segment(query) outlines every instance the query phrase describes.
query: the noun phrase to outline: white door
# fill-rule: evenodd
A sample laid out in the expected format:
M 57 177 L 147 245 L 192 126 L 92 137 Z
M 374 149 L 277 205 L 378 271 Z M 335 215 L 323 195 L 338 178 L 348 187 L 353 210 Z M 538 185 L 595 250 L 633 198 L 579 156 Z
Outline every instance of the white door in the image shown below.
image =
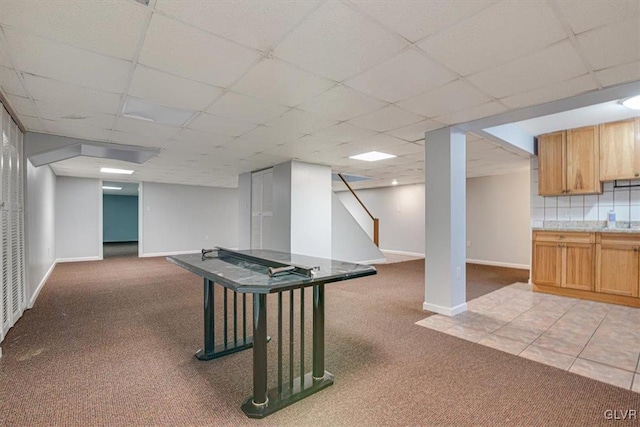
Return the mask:
M 271 239 L 273 208 L 273 168 L 252 173 L 251 214 L 252 212 L 251 233 L 251 249 L 267 249 L 271 247 L 272 239 Z
M 2 108 L 1 122 L 0 175 L 0 240 L 2 244 L 0 255 L 0 274 L 2 278 L 2 288 L 0 294 L 0 342 L 7 332 L 21 316 L 26 306 L 26 302 L 24 250 L 24 225 L 22 161 L 22 135 L 17 126 L 11 119 L 6 110 Z

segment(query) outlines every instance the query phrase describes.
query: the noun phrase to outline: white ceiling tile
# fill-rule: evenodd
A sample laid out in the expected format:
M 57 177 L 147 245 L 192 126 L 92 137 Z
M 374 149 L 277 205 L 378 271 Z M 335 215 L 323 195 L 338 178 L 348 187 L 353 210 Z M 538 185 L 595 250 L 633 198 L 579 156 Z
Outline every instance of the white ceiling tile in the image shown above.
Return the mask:
M 415 114 L 401 109 L 394 105 L 390 105 L 356 118 L 349 121 L 351 124 L 381 132 L 387 131 L 405 126 L 422 121 L 424 117 Z
M 274 50 L 274 55 L 321 75 L 340 81 L 359 73 L 392 56 L 406 46 L 405 42 L 375 24 L 343 3 L 332 1 L 324 4 L 318 9 L 304 22 L 290 33 Z
M 119 131 L 115 131 L 111 133 L 110 140 L 117 143 L 140 146 L 157 148 L 161 148 L 170 143 L 169 139 L 143 135 L 126 132 Z
M 3 90 L 6 93 L 24 97 L 28 97 L 17 74 L 14 69 L 8 68 L 0 65 L 0 86 Z
M 586 74 L 581 76 L 567 80 L 528 92 L 507 97 L 500 99 L 504 104 L 512 108 L 520 108 L 528 106 L 541 104 L 547 102 L 568 97 L 593 90 L 598 89 L 593 79 L 590 75 Z M 637 75 L 640 79 L 640 66 Z
M 595 29 L 581 34 L 577 36 L 578 41 L 583 49 L 588 61 L 595 71 L 619 65 L 626 64 L 633 61 L 640 60 L 640 20 L 638 15 L 626 21 Z
M 495 2 L 495 0 L 460 0 L 443 2 L 437 1 L 409 1 L 399 0 L 387 1 L 353 0 L 357 7 L 411 41 L 415 42 L 426 36 L 440 31 L 480 11 Z
M 115 130 L 158 139 L 168 139 L 176 135 L 180 130 L 180 128 L 165 125 L 144 120 L 142 120 L 121 116 L 118 120 Z
M 79 109 L 65 108 L 68 106 L 61 104 L 55 104 L 48 102 L 35 100 L 35 104 L 41 118 L 62 123 L 74 124 L 80 126 L 89 126 L 107 129 L 112 129 L 115 122 L 116 115 L 97 112 L 90 112 L 84 111 L 83 114 L 78 114 Z
M 105 129 L 87 126 L 75 125 L 71 123 L 65 123 L 57 121 L 42 120 L 47 133 L 48 133 L 76 138 L 97 141 L 106 141 L 110 138 L 112 131 Z
M 158 104 L 183 109 L 188 109 L 201 111 L 222 94 L 222 89 L 179 77 L 138 65 L 135 70 L 128 94 L 129 95 L 145 99 Z
M 350 88 L 340 85 L 338 85 L 301 105 L 298 108 L 309 112 L 316 113 L 335 120 L 344 121 L 378 109 L 384 106 L 384 102 L 358 92 Z
M 640 80 L 640 61 L 636 61 L 631 63 L 605 69 L 596 72 L 596 75 L 599 80 L 605 87 L 617 84 L 622 83 Z
M 315 153 L 322 151 L 330 150 L 338 144 L 336 142 L 308 135 L 305 136 L 278 146 L 270 150 L 271 153 L 285 157 L 302 159 L 303 158 L 308 161 L 312 161 L 316 157 Z
M 437 121 L 449 125 L 454 125 L 494 115 L 506 111 L 506 109 L 502 104 L 492 101 L 487 103 L 472 107 L 468 109 L 452 113 L 442 116 L 436 118 Z
M 24 115 L 20 115 L 20 120 L 27 129 L 29 131 L 41 132 L 45 131 L 44 125 L 42 123 L 40 119 L 36 117 L 32 117 Z
M 586 69 L 569 41 L 565 41 L 520 59 L 467 77 L 470 82 L 493 97 L 500 98 L 530 91 L 564 81 L 586 73 Z
M 430 60 L 417 51 L 412 49 L 404 51 L 400 54 L 345 82 L 345 84 L 365 93 L 390 102 L 395 102 L 441 86 L 457 78 L 455 74 L 451 73 L 435 62 Z
M 29 92 L 34 99 L 48 102 L 55 105 L 59 105 L 61 109 L 68 110 L 72 109 L 77 111 L 77 115 L 85 115 L 89 112 L 101 112 L 111 114 L 117 114 L 119 109 L 120 100 L 121 96 L 111 93 L 103 92 L 95 89 L 91 89 L 47 78 L 24 74 L 24 81 Z
M 372 136 L 337 146 L 333 151 L 345 157 L 360 154 L 371 151 L 382 151 L 393 155 L 393 147 L 398 147 L 407 143 L 406 141 L 384 134 L 377 134 Z M 378 162 L 370 162 L 374 163 L 378 164 Z
M 398 156 L 402 156 L 411 155 L 417 154 L 424 157 L 424 146 L 422 145 L 409 142 L 399 146 L 395 146 L 391 149 L 392 153 Z
M 32 101 L 28 98 L 23 97 L 9 94 L 7 94 L 8 101 L 10 105 L 19 115 L 37 116 L 37 112 L 34 106 Z
M 613 1 L 605 0 L 578 1 L 574 0 L 556 0 L 555 2 L 565 18 L 566 18 L 574 33 L 578 34 L 591 29 L 612 23 L 623 21 L 631 17 L 640 15 L 640 2 L 637 0 L 617 0 Z
M 328 79 L 319 78 L 279 61 L 271 59 L 265 59 L 250 70 L 238 83 L 233 86 L 233 90 L 238 92 L 274 103 L 291 107 L 295 106 L 321 93 L 336 84 Z
M 253 129 L 257 125 L 226 118 L 224 118 L 204 113 L 203 113 L 188 124 L 188 128 L 205 132 L 235 137 L 239 136 Z
M 59 43 L 53 42 L 40 37 L 31 36 L 15 30 L 6 29 L 5 33 L 15 65 L 20 71 L 47 77 L 66 82 L 111 92 L 123 93 L 128 82 L 131 63 L 121 59 L 109 57 Z
M 184 128 L 172 138 L 178 141 L 193 144 L 193 146 L 214 147 L 222 146 L 233 140 L 233 137 L 202 132 L 186 128 Z
M 227 92 L 210 107 L 207 111 L 212 114 L 222 117 L 226 117 L 246 122 L 258 124 L 263 124 L 287 111 L 288 107 L 270 103 L 244 95 L 233 92 Z
M 94 1 L 68 0 L 63 2 L 55 1 L 0 1 L 0 23 L 46 37 L 60 42 L 103 54 L 131 60 L 134 55 L 137 43 L 148 15 L 148 8 L 136 2 L 127 0 Z
M 280 116 L 266 123 L 270 126 L 282 129 L 298 132 L 303 134 L 307 134 L 335 125 L 338 121 L 329 119 L 320 115 L 307 112 L 296 109 L 291 109 Z
M 179 152 L 203 154 L 210 153 L 219 147 L 230 142 L 233 138 L 224 136 L 208 134 L 187 129 L 183 129 L 172 141 L 167 144 L 164 148 L 170 150 L 175 150 Z M 216 163 L 212 163 L 212 168 Z
M 154 14 L 140 54 L 139 63 L 187 78 L 216 86 L 225 87 L 229 86 L 251 67 L 260 56 L 258 52 L 245 48 L 158 14 Z
M 488 102 L 491 98 L 479 91 L 467 82 L 463 80 L 457 80 L 440 88 L 416 96 L 398 103 L 399 106 L 406 109 L 431 118 L 448 114 L 454 112 L 459 111 Z
M 318 1 L 278 2 L 259 1 L 255 2 L 199 1 L 189 1 L 189 7 L 185 7 L 184 3 L 170 0 L 159 0 L 156 4 L 156 9 L 173 16 L 194 26 L 256 49 L 266 51 L 270 49 L 307 14 L 315 7 Z
M 297 132 L 290 129 L 284 129 L 265 126 L 259 126 L 237 139 L 240 139 L 242 143 L 246 143 L 261 147 L 273 147 L 302 137 L 302 133 Z
M 407 126 L 400 128 L 391 130 L 385 133 L 407 141 L 416 141 L 423 140 L 425 132 L 443 127 L 444 127 L 444 124 L 429 119 Z
M 346 122 L 343 122 L 336 125 L 316 131 L 313 135 L 320 138 L 333 141 L 340 143 L 344 143 L 352 141 L 356 139 L 361 139 L 374 134 L 376 132 L 371 130 L 358 127 Z
M 566 37 L 562 26 L 547 3 L 536 1 L 504 1 L 490 7 L 468 19 L 440 33 L 421 42 L 418 46 L 427 52 L 434 58 L 464 76 L 484 70 L 537 51 Z

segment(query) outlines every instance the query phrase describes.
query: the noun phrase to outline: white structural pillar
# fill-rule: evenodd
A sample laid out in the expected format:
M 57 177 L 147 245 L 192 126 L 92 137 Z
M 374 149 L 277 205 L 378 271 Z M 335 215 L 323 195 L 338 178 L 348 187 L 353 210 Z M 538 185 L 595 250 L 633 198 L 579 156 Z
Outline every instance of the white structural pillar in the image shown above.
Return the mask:
M 425 133 L 425 276 L 425 300 L 422 309 L 446 315 L 453 316 L 466 310 L 466 153 L 466 140 L 464 132 L 449 128 L 444 128 Z

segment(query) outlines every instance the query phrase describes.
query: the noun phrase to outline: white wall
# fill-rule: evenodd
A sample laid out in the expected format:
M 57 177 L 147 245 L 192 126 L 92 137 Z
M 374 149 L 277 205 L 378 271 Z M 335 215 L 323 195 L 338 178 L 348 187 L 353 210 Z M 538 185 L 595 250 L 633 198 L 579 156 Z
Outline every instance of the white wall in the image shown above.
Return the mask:
M 384 261 L 385 257 L 375 245 L 371 239 L 360 226 L 335 194 L 332 194 L 332 250 L 331 259 L 361 263 L 377 261 Z
M 234 248 L 238 246 L 238 191 L 233 189 L 152 183 L 144 182 L 142 186 L 141 198 L 142 218 L 142 227 L 141 252 L 143 256 L 157 256 L 182 252 L 192 252 L 215 246 Z
M 474 262 L 528 268 L 530 255 L 529 172 L 514 174 L 467 179 L 467 240 L 471 242 L 471 247 L 467 248 L 467 259 Z M 355 190 L 356 192 L 373 215 L 380 219 L 380 249 L 385 250 L 424 254 L 424 217 L 425 195 L 424 184 L 416 184 L 372 189 Z M 372 236 L 372 221 L 348 191 L 335 193 L 368 234 Z
M 529 194 L 530 182 L 529 171 L 520 173 L 467 179 L 467 244 L 472 244 L 467 249 L 467 261 L 524 268 L 528 268 L 530 264 L 530 247 L 531 243 L 530 226 L 530 199 Z
M 102 198 L 102 190 L 98 179 L 79 178 L 60 176 L 56 178 L 55 205 L 55 217 L 56 257 L 58 261 L 75 261 L 100 259 L 102 255 L 102 229 L 101 220 Z
M 332 216 L 331 203 L 332 205 L 331 169 L 327 166 L 298 162 L 291 162 L 291 252 L 299 254 L 328 258 L 332 257 L 332 228 L 331 224 Z
M 373 215 L 380 219 L 379 241 L 381 250 L 390 250 L 420 254 L 424 254 L 425 219 L 424 221 L 425 192 L 423 184 L 417 184 L 361 190 L 356 190 L 357 194 Z M 349 191 L 335 193 L 341 201 L 371 238 L 373 234 L 373 222 Z
M 26 276 L 27 281 L 26 286 L 28 308 L 32 307 L 36 297 L 47 279 L 55 264 L 56 255 L 55 240 L 55 211 L 56 177 L 49 166 L 34 167 L 27 159 L 26 164 L 26 195 L 25 218 L 27 242 Z

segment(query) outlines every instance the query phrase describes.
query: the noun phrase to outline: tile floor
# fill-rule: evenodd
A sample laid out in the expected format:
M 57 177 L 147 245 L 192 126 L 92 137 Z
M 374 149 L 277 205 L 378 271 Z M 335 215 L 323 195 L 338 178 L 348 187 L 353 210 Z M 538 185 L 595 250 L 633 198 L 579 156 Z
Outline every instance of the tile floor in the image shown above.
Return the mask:
M 416 324 L 532 360 L 634 391 L 640 392 L 640 330 L 634 326 L 640 324 L 640 309 L 532 292 L 529 284 L 517 283 L 500 289 L 468 302 L 468 311 L 452 317 L 436 314 L 420 321 Z

